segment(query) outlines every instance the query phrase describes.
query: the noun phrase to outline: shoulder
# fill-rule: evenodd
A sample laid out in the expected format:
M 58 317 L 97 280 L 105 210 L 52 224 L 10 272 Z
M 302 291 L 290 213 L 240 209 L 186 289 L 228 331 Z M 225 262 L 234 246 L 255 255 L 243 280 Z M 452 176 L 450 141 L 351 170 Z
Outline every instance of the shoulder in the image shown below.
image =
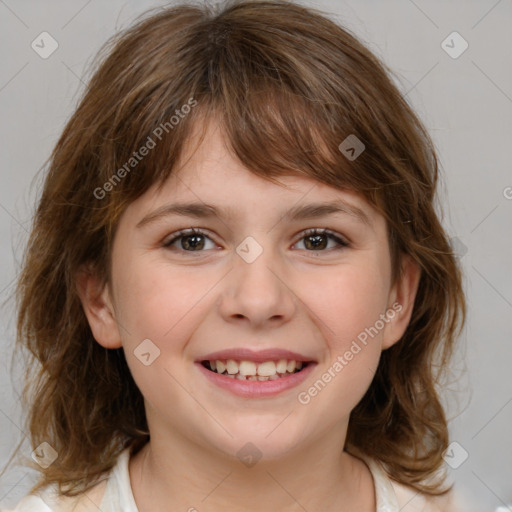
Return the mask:
M 50 508 L 50 504 L 47 504 L 41 497 L 33 495 L 27 495 L 18 502 L 14 508 L 0 508 L 0 512 L 53 512 L 52 508 Z
M 445 494 L 438 496 L 433 496 L 425 494 L 413 488 L 392 479 L 387 472 L 382 464 L 377 460 L 359 453 L 358 455 L 368 466 L 372 474 L 374 480 L 376 501 L 378 511 L 415 512 L 467 512 L 468 509 L 467 504 L 455 490 L 455 487 Z
M 464 512 L 466 507 L 461 498 L 452 490 L 441 496 L 433 496 L 427 495 L 409 487 L 392 480 L 391 482 L 400 508 L 400 512 Z
M 0 508 L 0 512 L 98 512 L 106 489 L 107 480 L 102 480 L 90 489 L 74 497 L 68 497 L 58 494 L 57 487 L 53 485 L 45 488 L 36 494 L 30 494 L 25 496 L 18 502 L 14 508 Z
M 100 511 L 105 512 L 119 509 L 119 501 L 129 499 L 119 495 L 127 486 L 130 490 L 128 467 L 129 454 L 130 448 L 126 448 L 119 454 L 115 465 L 109 470 L 99 476 L 97 482 L 84 492 L 72 497 L 64 496 L 59 493 L 57 484 L 52 484 L 40 489 L 33 494 L 26 495 L 18 502 L 14 508 L 0 508 L 0 512 L 96 512 Z M 131 505 L 120 510 L 137 510 Z

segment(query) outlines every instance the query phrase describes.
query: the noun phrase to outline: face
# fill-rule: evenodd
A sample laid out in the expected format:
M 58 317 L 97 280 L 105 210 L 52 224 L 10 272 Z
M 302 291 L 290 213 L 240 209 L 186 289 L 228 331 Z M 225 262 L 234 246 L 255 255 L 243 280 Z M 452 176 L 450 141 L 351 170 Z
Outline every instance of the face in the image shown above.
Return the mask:
M 118 225 L 113 246 L 111 290 L 103 288 L 97 302 L 82 300 L 96 340 L 108 349 L 122 346 L 134 379 L 144 396 L 150 432 L 189 440 L 203 449 L 234 455 L 246 442 L 252 442 L 266 457 L 273 458 L 314 443 L 330 433 L 343 440 L 349 416 L 370 385 L 382 351 L 400 338 L 410 318 L 418 274 L 412 264 L 404 266 L 404 278 L 394 285 L 391 281 L 391 264 L 385 219 L 356 193 L 338 190 L 305 177 L 286 176 L 277 185 L 252 174 L 228 152 L 218 127 L 212 121 L 202 144 L 195 151 L 185 152 L 178 174 L 173 175 L 159 191 L 154 186 L 126 209 Z M 217 361 L 214 368 L 239 372 L 235 378 L 207 370 L 208 360 Z M 203 208 L 170 212 L 170 205 L 196 203 Z M 283 359 L 293 372 L 291 360 L 302 361 L 301 372 L 285 373 Z M 314 210 L 309 205 L 337 204 L 338 212 Z M 270 380 L 240 376 L 241 373 L 274 373 Z

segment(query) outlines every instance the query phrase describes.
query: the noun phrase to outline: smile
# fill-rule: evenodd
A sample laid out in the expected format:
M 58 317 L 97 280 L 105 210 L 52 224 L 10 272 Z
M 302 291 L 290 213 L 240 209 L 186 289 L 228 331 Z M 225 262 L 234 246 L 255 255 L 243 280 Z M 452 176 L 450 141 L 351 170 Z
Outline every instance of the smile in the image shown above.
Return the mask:
M 231 359 L 225 360 L 208 360 L 201 363 L 207 369 L 218 374 L 232 379 L 264 382 L 270 380 L 276 380 L 302 371 L 308 364 L 308 362 L 282 359 L 275 361 L 266 361 L 259 363 L 246 360 L 238 361 Z
M 302 384 L 312 372 L 317 363 L 313 361 L 303 362 L 291 360 L 264 361 L 259 363 L 243 360 L 204 360 L 194 364 L 206 379 L 217 388 L 242 398 L 269 398 L 283 393 Z M 268 375 L 259 375 L 264 372 Z

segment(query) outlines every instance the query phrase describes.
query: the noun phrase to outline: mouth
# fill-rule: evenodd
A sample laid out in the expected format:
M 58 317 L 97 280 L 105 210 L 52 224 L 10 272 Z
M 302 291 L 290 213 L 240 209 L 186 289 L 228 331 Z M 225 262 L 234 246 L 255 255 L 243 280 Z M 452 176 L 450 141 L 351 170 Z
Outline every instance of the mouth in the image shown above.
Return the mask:
M 303 361 L 291 359 L 265 360 L 266 358 L 257 362 L 244 359 L 202 359 L 196 362 L 197 367 L 210 384 L 229 393 L 245 399 L 260 399 L 271 398 L 291 390 L 304 383 L 311 375 L 317 363 L 313 361 Z
M 208 370 L 214 373 L 233 379 L 245 381 L 257 381 L 262 382 L 267 381 L 278 380 L 304 371 L 314 361 L 298 361 L 294 359 L 283 359 L 258 362 L 246 360 L 224 359 L 213 359 L 211 360 L 202 360 L 201 365 Z

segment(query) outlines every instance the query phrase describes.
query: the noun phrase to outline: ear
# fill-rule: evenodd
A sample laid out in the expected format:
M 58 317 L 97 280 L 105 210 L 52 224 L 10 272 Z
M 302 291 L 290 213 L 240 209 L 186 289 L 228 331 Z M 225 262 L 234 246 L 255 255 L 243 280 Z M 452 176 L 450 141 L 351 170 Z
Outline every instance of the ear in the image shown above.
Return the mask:
M 407 254 L 402 254 L 401 270 L 396 283 L 392 288 L 389 296 L 388 309 L 386 314 L 390 319 L 385 328 L 382 343 L 382 350 L 389 348 L 401 339 L 410 321 L 414 307 L 415 300 L 421 275 L 421 270 L 418 264 Z M 394 316 L 390 315 L 394 312 Z
M 106 348 L 120 348 L 122 344 L 117 322 L 114 315 L 114 311 L 107 284 L 101 282 L 96 273 L 89 267 L 82 267 L 78 272 L 76 276 L 76 281 L 77 291 L 94 337 L 99 344 Z

